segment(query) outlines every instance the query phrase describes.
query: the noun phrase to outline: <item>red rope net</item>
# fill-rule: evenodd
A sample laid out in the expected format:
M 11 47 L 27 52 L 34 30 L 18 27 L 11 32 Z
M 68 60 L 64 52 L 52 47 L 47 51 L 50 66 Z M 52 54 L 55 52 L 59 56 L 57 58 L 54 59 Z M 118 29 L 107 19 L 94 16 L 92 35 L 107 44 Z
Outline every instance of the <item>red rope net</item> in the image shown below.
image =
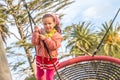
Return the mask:
M 62 80 L 120 80 L 120 59 L 115 58 L 108 56 L 93 56 L 95 57 L 89 56 L 79 56 L 81 57 L 77 57 L 66 61 L 60 63 L 60 67 L 59 67 L 58 71 Z M 56 74 L 54 77 L 54 80 L 59 80 L 59 79 Z

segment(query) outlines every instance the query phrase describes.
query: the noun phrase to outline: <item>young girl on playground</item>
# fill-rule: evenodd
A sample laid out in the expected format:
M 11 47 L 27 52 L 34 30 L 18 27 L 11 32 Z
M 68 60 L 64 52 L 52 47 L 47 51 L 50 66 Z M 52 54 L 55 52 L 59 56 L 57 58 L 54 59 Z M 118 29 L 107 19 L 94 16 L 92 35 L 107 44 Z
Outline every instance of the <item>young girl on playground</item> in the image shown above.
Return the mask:
M 39 29 L 39 27 L 37 26 L 34 27 L 34 31 L 32 35 L 32 44 L 36 46 L 36 66 L 37 70 L 36 74 L 37 80 L 53 80 L 54 72 L 55 72 L 55 68 L 54 66 L 55 64 L 56 68 L 57 66 L 58 68 L 59 62 L 57 58 L 58 53 L 57 49 L 60 47 L 62 39 L 62 37 L 60 33 L 59 20 L 59 18 L 54 14 L 45 14 L 42 19 L 43 24 L 44 28 Z M 49 56 L 47 51 L 44 45 L 43 40 L 47 46 L 47 47 L 52 58 L 51 62 L 50 56 Z M 54 65 L 53 64 L 52 62 L 53 60 L 54 63 Z

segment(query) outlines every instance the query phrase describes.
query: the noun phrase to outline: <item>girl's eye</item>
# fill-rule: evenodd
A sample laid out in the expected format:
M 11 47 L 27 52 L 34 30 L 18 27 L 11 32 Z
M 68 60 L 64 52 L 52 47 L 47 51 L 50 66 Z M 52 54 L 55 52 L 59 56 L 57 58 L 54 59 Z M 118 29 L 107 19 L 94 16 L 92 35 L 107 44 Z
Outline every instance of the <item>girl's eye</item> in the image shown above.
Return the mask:
M 53 23 L 43 23 L 43 25 L 51 25 Z
M 51 24 L 50 22 L 49 25 Z
M 43 24 L 46 25 L 46 23 Z

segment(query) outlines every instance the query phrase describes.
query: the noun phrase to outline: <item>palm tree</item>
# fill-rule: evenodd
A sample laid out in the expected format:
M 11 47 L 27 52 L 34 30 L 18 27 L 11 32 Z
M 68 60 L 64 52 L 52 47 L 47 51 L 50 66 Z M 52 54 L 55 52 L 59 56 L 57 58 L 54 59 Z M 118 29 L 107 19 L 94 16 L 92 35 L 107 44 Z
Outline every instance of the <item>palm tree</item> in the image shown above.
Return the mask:
M 6 54 L 5 49 L 5 47 L 4 49 L 2 38 L 0 33 L 0 80 L 12 80 L 11 74 L 9 68 L 6 56 L 5 52 Z
M 8 30 L 6 26 L 5 27 L 7 19 L 7 15 L 5 15 L 4 11 L 5 12 L 6 12 L 6 8 L 1 4 L 0 5 L 0 80 L 12 80 L 12 79 L 9 67 L 6 55 L 5 49 L 3 43 L 4 41 L 6 43 L 5 39 L 6 39 L 8 32 Z M 4 14 L 2 14 L 3 12 Z
M 90 28 L 91 24 L 89 23 L 81 22 L 83 23 L 75 24 L 74 24 L 70 26 L 66 27 L 64 33 L 65 31 L 65 36 L 64 36 L 66 41 L 66 39 L 68 39 L 68 43 L 67 47 L 70 47 L 70 52 L 71 54 L 76 56 L 81 55 L 86 55 L 86 54 L 90 55 L 92 54 L 88 52 L 91 52 L 94 48 L 94 46 L 98 43 L 95 43 L 96 39 L 96 38 L 95 34 L 90 32 Z
M 102 46 L 102 49 L 100 50 L 100 54 L 104 55 L 111 56 L 115 57 L 120 58 L 120 37 L 119 33 L 120 29 L 120 25 L 118 24 L 114 25 L 116 26 L 112 25 L 109 31 L 106 36 Z M 107 30 L 109 28 L 112 21 L 109 21 L 109 23 L 105 22 L 103 25 L 102 23 L 103 29 L 101 29 L 101 33 L 100 31 L 99 36 L 103 36 Z

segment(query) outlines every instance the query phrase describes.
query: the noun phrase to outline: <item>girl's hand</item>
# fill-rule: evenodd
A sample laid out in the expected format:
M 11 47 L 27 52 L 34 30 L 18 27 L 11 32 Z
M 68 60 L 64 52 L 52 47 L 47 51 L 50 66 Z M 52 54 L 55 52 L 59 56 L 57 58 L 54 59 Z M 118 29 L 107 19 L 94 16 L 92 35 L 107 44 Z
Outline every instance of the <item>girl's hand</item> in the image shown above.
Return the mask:
M 35 26 L 34 29 L 35 32 L 38 32 L 39 30 L 38 26 Z
M 41 40 L 45 40 L 47 37 L 45 35 L 41 34 L 39 34 L 39 36 Z

